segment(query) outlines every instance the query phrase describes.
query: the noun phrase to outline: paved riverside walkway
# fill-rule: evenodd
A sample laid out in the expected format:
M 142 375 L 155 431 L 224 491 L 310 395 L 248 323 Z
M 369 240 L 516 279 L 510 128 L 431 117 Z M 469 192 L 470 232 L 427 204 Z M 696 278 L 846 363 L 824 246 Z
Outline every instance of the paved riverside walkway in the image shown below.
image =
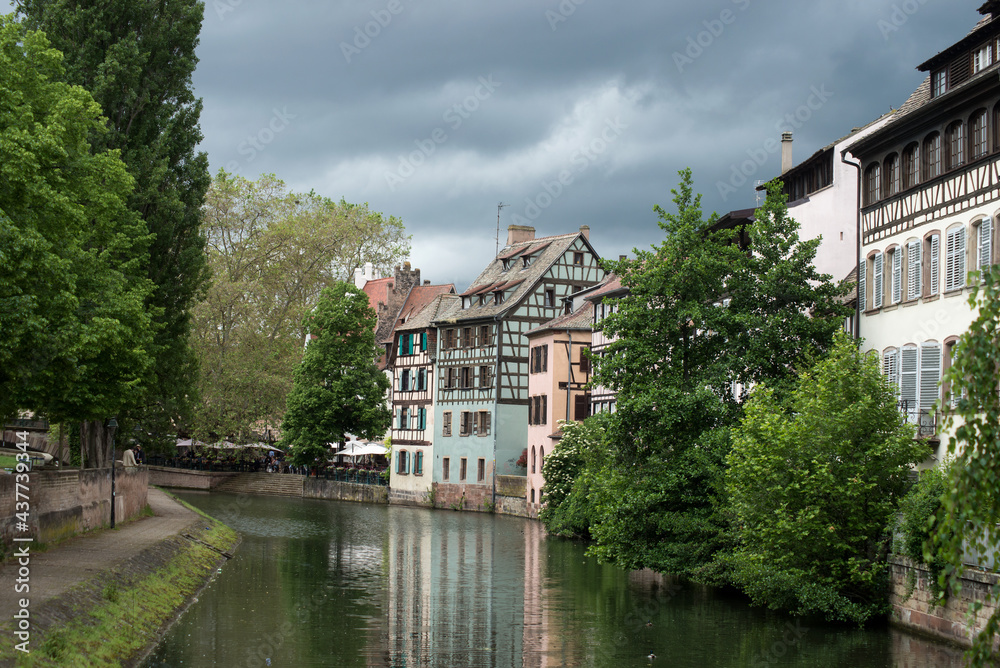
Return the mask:
M 74 586 L 136 555 L 163 540 L 181 533 L 201 520 L 200 516 L 177 502 L 159 489 L 149 486 L 147 500 L 155 516 L 140 518 L 119 524 L 115 529 L 99 529 L 68 539 L 41 552 L 30 554 L 30 590 L 27 594 L 15 592 L 18 567 L 17 559 L 13 558 L 0 565 L 0 623 L 9 621 L 18 609 L 17 602 L 19 598 L 28 598 L 33 608 L 65 592 Z

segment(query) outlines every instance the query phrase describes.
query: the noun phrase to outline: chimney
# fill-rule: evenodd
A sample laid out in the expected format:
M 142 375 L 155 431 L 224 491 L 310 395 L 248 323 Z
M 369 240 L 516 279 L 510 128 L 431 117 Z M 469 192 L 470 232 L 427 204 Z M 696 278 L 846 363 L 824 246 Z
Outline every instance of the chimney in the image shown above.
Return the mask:
M 590 227 L 586 225 L 582 225 L 581 227 L 580 225 L 580 232 L 584 239 L 589 240 L 590 228 Z
M 781 173 L 783 174 L 793 167 L 792 154 L 792 132 L 787 131 L 782 133 L 781 138 Z
M 363 277 L 362 269 L 358 266 L 354 271 L 354 282 L 355 286 L 359 289 L 363 289 L 366 282 Z
M 366 281 L 374 280 L 373 268 L 373 264 L 370 262 L 366 262 L 364 268 L 364 277 Z
M 535 228 L 531 226 L 513 225 L 508 226 L 508 235 L 507 246 L 528 241 L 531 241 L 535 239 Z

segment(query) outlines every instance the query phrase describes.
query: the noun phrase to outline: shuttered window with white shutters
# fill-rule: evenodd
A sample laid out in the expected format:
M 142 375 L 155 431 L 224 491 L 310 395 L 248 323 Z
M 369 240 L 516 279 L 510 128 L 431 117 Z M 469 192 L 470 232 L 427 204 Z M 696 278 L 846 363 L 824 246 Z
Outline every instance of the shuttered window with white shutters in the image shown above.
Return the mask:
M 938 294 L 939 290 L 940 266 L 940 244 L 939 235 L 935 234 L 930 237 L 929 242 L 929 294 L 934 295 Z
M 896 349 L 888 349 L 883 354 L 883 375 L 885 376 L 887 384 L 892 390 L 898 394 L 899 390 L 899 351 Z
M 867 259 L 862 259 L 859 268 L 859 278 L 858 295 L 860 311 L 863 314 L 867 308 L 867 296 L 866 292 L 867 286 L 866 278 L 867 270 Z
M 917 240 L 907 243 L 907 263 L 908 267 L 907 276 L 907 300 L 913 300 L 919 298 L 922 292 L 921 275 L 922 266 L 921 261 L 921 242 Z
M 962 288 L 965 284 L 965 255 L 966 251 L 965 238 L 965 228 L 961 226 L 949 230 L 947 234 L 945 290 L 948 291 Z
M 906 414 L 908 422 L 915 425 L 918 421 L 918 351 L 917 346 L 903 346 L 901 351 L 900 362 L 900 399 L 902 403 L 901 408 Z
M 902 261 L 901 248 L 897 247 L 891 251 L 891 304 L 898 304 L 902 299 Z
M 939 396 L 939 387 L 942 370 L 941 344 L 937 343 L 925 343 L 921 345 L 920 357 L 919 392 L 919 407 L 921 411 L 931 411 Z
M 978 269 L 982 269 L 988 267 L 992 264 L 992 223 L 991 219 L 987 218 L 980 221 L 978 228 Z
M 881 308 L 883 304 L 884 281 L 883 266 L 883 255 L 877 252 L 873 257 L 873 308 Z

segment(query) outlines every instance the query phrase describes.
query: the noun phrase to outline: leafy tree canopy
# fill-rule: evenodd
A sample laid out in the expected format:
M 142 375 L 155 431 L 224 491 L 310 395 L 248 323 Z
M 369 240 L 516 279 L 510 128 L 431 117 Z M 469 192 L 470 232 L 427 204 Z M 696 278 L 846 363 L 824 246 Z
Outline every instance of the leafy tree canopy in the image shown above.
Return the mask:
M 195 431 L 205 437 L 230 435 L 239 439 L 266 422 L 277 424 L 285 407 L 294 368 L 302 358 L 304 337 L 309 328 L 303 319 L 316 305 L 322 290 L 351 277 L 364 258 L 374 258 L 379 269 L 387 270 L 409 253 L 409 240 L 399 219 L 372 212 L 367 206 L 336 202 L 313 193 L 292 193 L 274 175 L 265 175 L 254 181 L 219 171 L 205 200 L 203 230 L 208 242 L 208 258 L 214 277 L 204 298 L 194 309 L 194 345 L 200 365 L 199 391 L 202 401 L 196 412 Z M 380 248 L 377 254 L 369 254 L 374 247 Z
M 317 460 L 325 465 L 328 443 L 341 440 L 346 432 L 367 439 L 381 438 L 390 426 L 390 414 L 384 399 L 390 380 L 376 367 L 375 360 L 381 351 L 375 344 L 376 315 L 369 305 L 366 295 L 351 284 L 341 282 L 322 290 L 317 306 L 303 321 L 311 337 L 300 365 L 296 368 L 282 428 L 282 444 L 288 448 L 294 464 L 316 465 Z
M 801 614 L 821 614 L 832 620 L 862 623 L 888 612 L 888 555 L 896 509 L 908 486 L 910 468 L 928 457 L 928 447 L 915 439 L 913 427 L 904 423 L 893 392 L 887 386 L 874 356 L 865 356 L 843 332 L 830 354 L 799 379 L 786 407 L 777 401 L 773 389 L 762 385 L 755 390 L 740 428 L 735 432 L 725 480 L 738 543 L 730 562 L 732 578 L 756 603 Z
M 0 141 L 0 265 L 0 332 L 0 416 L 10 416 L 18 409 L 34 409 L 56 420 L 101 417 L 115 413 L 134 393 L 151 362 L 147 352 L 152 340 L 150 317 L 144 303 L 152 288 L 145 274 L 150 239 L 142 220 L 125 206 L 134 184 L 116 150 L 92 150 L 90 139 L 105 133 L 101 109 L 84 89 L 63 83 L 62 56 L 40 32 L 28 30 L 4 16 L 0 16 Z

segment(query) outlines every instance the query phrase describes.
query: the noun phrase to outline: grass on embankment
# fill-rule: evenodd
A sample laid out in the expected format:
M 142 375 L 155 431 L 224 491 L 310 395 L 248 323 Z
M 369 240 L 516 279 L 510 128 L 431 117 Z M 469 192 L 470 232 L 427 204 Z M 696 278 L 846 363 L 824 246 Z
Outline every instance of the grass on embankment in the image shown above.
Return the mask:
M 119 666 L 135 659 L 156 640 L 163 625 L 173 618 L 208 580 L 222 559 L 219 553 L 201 544 L 176 535 L 144 553 L 138 564 L 131 562 L 98 576 L 51 601 L 45 602 L 33 616 L 38 626 L 33 625 L 29 655 L 18 651 L 5 641 L 0 648 L 0 664 L 31 667 L 68 666 Z M 240 542 L 236 532 L 217 521 L 206 516 L 205 526 L 198 526 L 190 535 L 223 551 L 230 551 Z M 0 635 L 13 639 L 13 629 L 7 623 L 0 627 Z M 130 578 L 121 570 L 130 570 L 134 573 L 137 565 L 143 572 Z M 63 618 L 71 621 L 54 621 Z

